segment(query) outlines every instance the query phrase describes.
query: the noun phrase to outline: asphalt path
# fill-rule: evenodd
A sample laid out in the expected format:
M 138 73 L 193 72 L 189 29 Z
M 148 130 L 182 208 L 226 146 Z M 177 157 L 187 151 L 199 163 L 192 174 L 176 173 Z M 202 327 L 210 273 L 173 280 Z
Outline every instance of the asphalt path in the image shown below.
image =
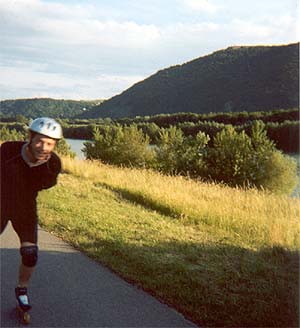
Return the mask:
M 30 283 L 29 295 L 33 307 L 31 311 L 31 327 L 197 327 L 189 321 L 176 311 L 141 290 L 121 279 L 109 270 L 68 245 L 58 238 L 39 228 L 39 263 Z M 19 261 L 19 242 L 10 224 L 0 238 L 1 250 L 1 327 L 18 327 L 23 325 L 16 317 L 15 308 L 14 288 L 17 280 Z

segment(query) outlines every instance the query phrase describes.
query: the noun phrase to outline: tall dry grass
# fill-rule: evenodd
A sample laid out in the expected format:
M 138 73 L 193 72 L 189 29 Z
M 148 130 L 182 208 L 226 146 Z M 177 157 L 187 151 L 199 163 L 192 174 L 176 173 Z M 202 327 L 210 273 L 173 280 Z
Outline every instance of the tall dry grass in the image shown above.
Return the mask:
M 166 176 L 154 171 L 129 168 L 120 168 L 104 165 L 99 162 L 78 160 L 78 159 L 63 158 L 63 168 L 65 172 L 88 179 L 92 179 L 94 183 L 101 184 L 120 192 L 123 196 L 159 211 L 164 214 L 170 215 L 188 225 L 204 224 L 231 232 L 243 243 L 257 247 L 272 246 L 279 246 L 293 250 L 300 249 L 300 222 L 299 218 L 300 200 L 272 194 L 254 189 L 245 190 L 238 188 L 231 188 L 220 184 L 206 183 L 178 176 Z

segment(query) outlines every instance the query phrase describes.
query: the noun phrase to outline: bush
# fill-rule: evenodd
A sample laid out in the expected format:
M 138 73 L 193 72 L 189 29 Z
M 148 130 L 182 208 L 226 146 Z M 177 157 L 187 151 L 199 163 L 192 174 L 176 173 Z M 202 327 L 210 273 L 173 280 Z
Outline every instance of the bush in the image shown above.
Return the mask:
M 68 156 L 75 159 L 76 153 L 72 151 L 70 146 L 66 141 L 64 138 L 60 140 L 59 140 L 57 144 L 55 149 L 57 153 L 64 156 Z
M 249 161 L 251 157 L 251 139 L 243 130 L 240 134 L 231 126 L 227 126 L 220 132 L 219 132 L 213 140 L 213 147 L 209 149 L 207 157 L 208 171 L 209 176 L 214 180 L 222 182 L 231 185 L 241 185 L 245 183 L 245 181 L 249 180 L 251 173 L 246 170 L 247 164 L 249 168 Z
M 6 127 L 2 127 L 0 130 L 0 140 L 3 141 L 12 141 L 25 140 L 26 138 L 25 133 L 17 131 L 18 130 L 14 129 L 11 130 Z
M 178 173 L 178 164 L 182 155 L 182 151 L 184 140 L 185 139 L 182 130 L 178 129 L 175 126 L 168 129 L 162 129 L 159 134 L 158 148 L 156 149 L 157 157 L 158 167 L 162 172 L 172 174 Z
M 266 189 L 279 194 L 286 194 L 290 195 L 296 186 L 297 182 L 297 171 L 297 165 L 296 161 L 292 158 L 282 154 L 278 151 L 272 153 L 269 159 L 265 164 L 265 174 L 261 177 L 260 184 L 262 186 Z
M 142 130 L 137 128 L 135 124 L 123 127 L 119 125 L 103 127 L 101 131 L 96 126 L 94 129 L 94 139 L 91 143 L 86 141 L 84 151 L 87 159 L 98 159 L 105 163 L 119 165 L 141 167 L 150 167 L 154 165 L 155 155 L 154 151 L 149 146 L 149 137 L 143 134 Z
M 246 186 L 262 188 L 282 193 L 290 193 L 296 185 L 296 162 L 283 155 L 280 151 L 276 150 L 274 143 L 268 139 L 263 121 L 255 121 L 251 129 L 251 136 L 248 136 L 244 131 L 238 132 L 231 126 L 227 126 L 224 130 L 217 134 L 213 141 L 213 147 L 209 150 L 207 158 L 208 170 L 210 177 L 217 181 L 221 181 L 233 186 Z
M 157 157 L 158 167 L 162 172 L 170 174 L 181 174 L 193 176 L 197 176 L 202 175 L 205 168 L 205 163 L 203 157 L 209 138 L 205 133 L 200 132 L 194 137 L 191 136 L 185 137 L 181 129 L 179 129 L 174 126 L 168 129 L 163 129 L 160 133 L 160 138 L 156 149 Z

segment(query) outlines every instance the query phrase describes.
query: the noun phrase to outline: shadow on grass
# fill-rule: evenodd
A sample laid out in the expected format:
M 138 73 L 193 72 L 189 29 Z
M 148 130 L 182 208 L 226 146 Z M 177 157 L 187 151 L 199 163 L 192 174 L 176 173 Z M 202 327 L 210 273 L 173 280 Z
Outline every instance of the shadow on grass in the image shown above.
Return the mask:
M 94 241 L 90 235 L 90 241 L 80 244 L 81 249 L 86 249 L 91 256 L 99 260 L 128 281 L 142 288 L 156 297 L 173 306 L 200 326 L 227 327 L 299 327 L 299 252 L 289 252 L 279 247 L 262 249 L 258 252 L 223 244 L 205 245 L 175 241 L 162 243 L 152 246 L 127 244 L 121 240 L 115 241 L 100 240 Z
M 179 217 L 181 213 L 173 208 L 160 203 L 147 197 L 146 198 L 144 194 L 138 192 L 130 191 L 124 188 L 117 188 L 105 183 L 94 183 L 94 187 L 99 187 L 107 189 L 113 192 L 118 195 L 118 197 L 131 202 L 135 204 L 138 204 L 148 209 L 156 211 L 162 215 L 169 216 L 174 218 L 178 218 Z

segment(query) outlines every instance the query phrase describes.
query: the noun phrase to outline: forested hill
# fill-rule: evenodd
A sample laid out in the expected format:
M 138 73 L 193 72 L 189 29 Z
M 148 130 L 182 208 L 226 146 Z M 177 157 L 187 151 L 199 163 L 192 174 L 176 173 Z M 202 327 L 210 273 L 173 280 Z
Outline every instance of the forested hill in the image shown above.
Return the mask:
M 202 113 L 217 112 L 266 111 L 274 109 L 298 108 L 299 43 L 280 46 L 252 46 L 232 47 L 215 52 L 210 55 L 198 58 L 184 64 L 171 67 L 160 71 L 146 79 L 134 85 L 119 95 L 115 96 L 92 109 L 83 113 L 81 117 L 87 118 L 108 117 L 116 118 L 142 116 L 169 113 L 187 112 Z
M 26 99 L 6 100 L 0 101 L 0 117 L 10 118 L 8 117 L 14 118 L 19 115 L 21 115 L 27 118 L 33 118 L 41 116 L 48 116 L 58 118 L 70 118 L 79 115 L 85 111 L 89 110 L 92 107 L 102 102 L 102 100 L 85 101 L 81 100 L 80 101 L 70 100 L 62 100 L 47 98 L 35 98 L 31 99 Z

